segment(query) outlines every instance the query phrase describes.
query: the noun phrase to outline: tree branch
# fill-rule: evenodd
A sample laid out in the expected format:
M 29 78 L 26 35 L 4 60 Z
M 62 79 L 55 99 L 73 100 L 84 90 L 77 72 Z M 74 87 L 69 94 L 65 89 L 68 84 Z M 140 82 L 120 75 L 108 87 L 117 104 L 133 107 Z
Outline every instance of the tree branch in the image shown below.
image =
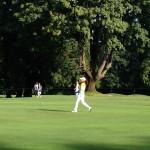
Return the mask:
M 86 62 L 86 58 L 84 48 L 83 48 L 80 58 L 80 67 L 83 73 L 84 72 L 88 77 L 92 78 L 92 76 L 90 70 L 87 70 Z
M 105 77 L 105 75 L 110 68 L 111 68 L 112 64 L 112 62 L 108 63 L 106 66 L 106 70 L 105 68 L 101 74 L 100 78 L 98 79 L 103 79 L 101 78 Z
M 105 53 L 104 59 L 102 64 L 98 70 L 97 77 L 98 80 L 101 79 L 101 76 L 107 62 L 108 56 L 108 48 Z
M 113 54 L 113 50 L 109 51 L 111 52 L 109 54 L 108 48 L 105 53 L 104 59 L 103 62 L 98 71 L 97 78 L 98 80 L 102 79 L 110 68 L 111 68 L 112 64 Z

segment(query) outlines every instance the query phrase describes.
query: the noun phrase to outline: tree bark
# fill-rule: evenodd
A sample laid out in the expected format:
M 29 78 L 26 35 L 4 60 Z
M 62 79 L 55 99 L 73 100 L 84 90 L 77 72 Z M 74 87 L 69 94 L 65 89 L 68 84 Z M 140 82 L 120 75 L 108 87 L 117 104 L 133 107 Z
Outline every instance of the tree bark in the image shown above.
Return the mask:
M 113 50 L 111 50 L 108 48 L 103 49 L 101 50 L 102 52 L 100 54 L 98 48 L 99 30 L 96 30 L 94 34 L 95 34 L 93 42 L 92 41 L 90 49 L 91 61 L 87 65 L 88 59 L 86 56 L 86 45 L 85 41 L 84 36 L 78 36 L 80 37 L 78 43 L 79 43 L 80 57 L 80 68 L 82 73 L 84 73 L 87 78 L 87 79 L 88 86 L 87 91 L 93 92 L 91 91 L 96 91 L 96 86 L 95 88 L 96 82 L 96 81 L 100 80 L 105 77 L 105 75 L 111 66 L 112 64 L 112 60 Z M 100 62 L 99 58 L 100 59 L 102 60 Z M 100 58 L 98 57 L 99 54 Z
M 92 92 L 96 91 L 95 85 L 96 81 L 95 81 L 91 78 L 90 78 L 88 83 L 88 87 L 87 91 Z
M 25 89 L 23 97 L 32 97 L 32 89 Z
M 16 94 L 16 98 L 21 97 L 22 97 L 23 93 L 23 89 L 18 89 Z
M 12 98 L 11 93 L 11 91 L 9 89 L 6 93 L 6 98 Z

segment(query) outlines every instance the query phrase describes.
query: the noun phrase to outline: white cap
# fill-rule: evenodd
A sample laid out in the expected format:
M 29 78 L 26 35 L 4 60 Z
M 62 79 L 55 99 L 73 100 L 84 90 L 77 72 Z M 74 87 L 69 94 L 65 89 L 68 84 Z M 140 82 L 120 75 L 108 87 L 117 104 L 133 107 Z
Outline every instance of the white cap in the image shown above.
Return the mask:
M 81 77 L 80 80 L 85 81 L 86 81 L 86 78 L 85 77 Z

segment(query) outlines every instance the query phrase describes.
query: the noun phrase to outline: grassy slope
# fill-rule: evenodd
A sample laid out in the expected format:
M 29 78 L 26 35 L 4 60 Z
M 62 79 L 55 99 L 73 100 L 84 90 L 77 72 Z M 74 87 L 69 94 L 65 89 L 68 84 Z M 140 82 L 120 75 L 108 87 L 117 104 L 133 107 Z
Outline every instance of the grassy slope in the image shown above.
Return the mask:
M 90 114 L 87 109 L 80 104 L 78 113 L 72 113 L 71 110 L 73 109 L 75 101 L 75 96 L 54 96 L 42 96 L 42 98 L 12 98 L 10 99 L 0 98 L 0 150 L 150 150 L 150 96 L 136 95 L 129 96 L 119 95 L 114 95 L 86 96 L 86 100 L 88 104 L 92 106 L 92 111 Z

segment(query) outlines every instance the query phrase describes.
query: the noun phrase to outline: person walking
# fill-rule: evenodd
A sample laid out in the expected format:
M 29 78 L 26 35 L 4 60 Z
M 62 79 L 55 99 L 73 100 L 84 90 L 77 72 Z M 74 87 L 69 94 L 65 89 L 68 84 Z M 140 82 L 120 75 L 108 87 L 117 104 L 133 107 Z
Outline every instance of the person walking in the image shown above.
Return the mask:
M 83 105 L 87 108 L 90 113 L 92 109 L 87 103 L 86 103 L 84 99 L 85 99 L 85 94 L 86 82 L 85 84 L 86 78 L 85 77 L 81 77 L 80 79 L 80 83 L 79 92 L 77 96 L 77 97 L 74 109 L 72 112 L 78 112 L 78 107 L 80 100 L 82 104 Z
M 76 86 L 74 90 L 75 90 L 75 93 L 77 97 L 79 93 L 79 88 L 80 86 L 77 80 L 76 85 Z
M 34 93 L 37 98 L 38 95 L 38 83 L 37 81 L 34 85 Z
M 41 97 L 42 87 L 42 86 L 39 82 L 38 87 L 38 97 Z

